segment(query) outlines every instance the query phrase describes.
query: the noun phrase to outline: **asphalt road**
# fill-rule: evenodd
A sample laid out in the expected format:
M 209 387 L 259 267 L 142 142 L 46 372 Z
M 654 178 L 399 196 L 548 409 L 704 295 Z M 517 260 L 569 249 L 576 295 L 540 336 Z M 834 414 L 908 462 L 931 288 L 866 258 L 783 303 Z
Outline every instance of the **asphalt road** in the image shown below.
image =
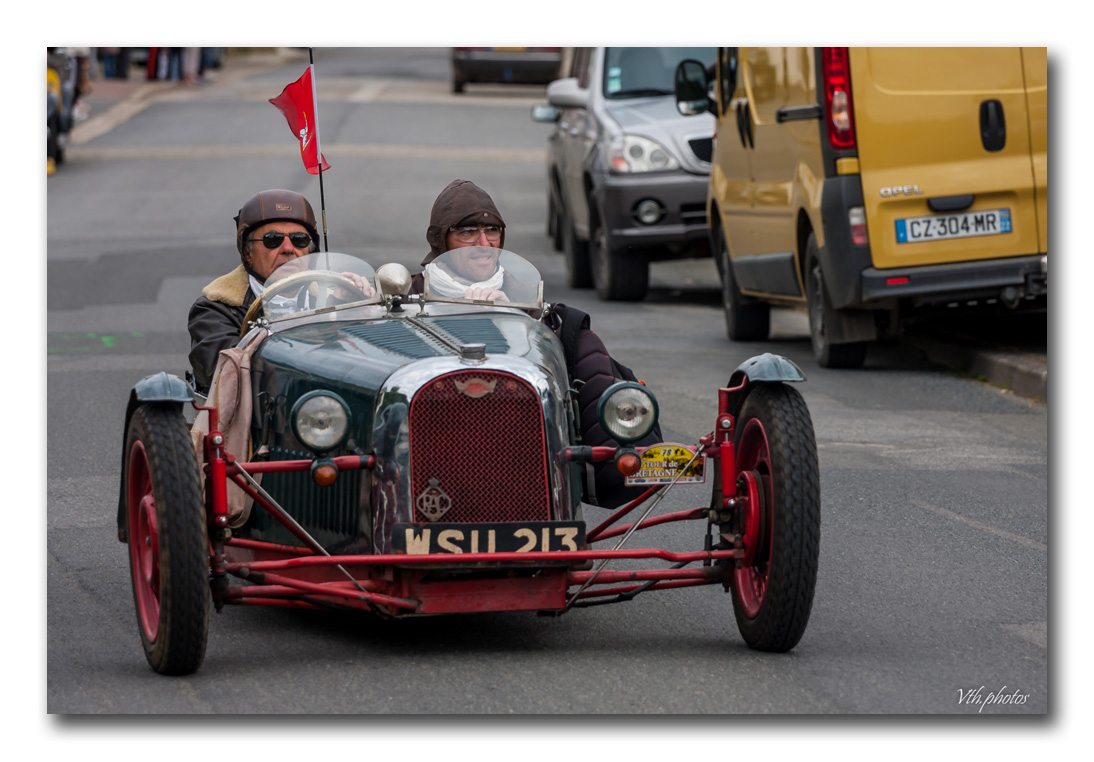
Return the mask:
M 531 122 L 527 112 L 543 88 L 469 87 L 465 97 L 449 95 L 445 60 L 440 50 L 381 51 L 321 51 L 317 61 L 324 152 L 334 168 L 323 178 L 331 249 L 413 267 L 426 252 L 425 225 L 436 193 L 454 177 L 470 178 L 493 194 L 507 220 L 507 246 L 531 259 L 543 272 L 548 298 L 587 310 L 608 347 L 658 394 L 666 437 L 690 443 L 713 427 L 716 390 L 745 358 L 768 350 L 794 359 L 809 378 L 800 388 L 811 410 L 819 444 L 823 506 L 820 575 L 810 625 L 797 649 L 780 657 L 751 652 L 737 636 L 728 596 L 712 588 L 649 594 L 626 604 L 593 608 L 547 619 L 521 613 L 382 622 L 360 617 L 239 607 L 213 617 L 205 665 L 195 676 L 166 680 L 147 669 L 136 630 L 125 549 L 115 536 L 122 425 L 129 388 L 146 374 L 186 370 L 188 307 L 205 283 L 235 266 L 233 213 L 256 190 L 272 186 L 301 190 L 319 206 L 318 182 L 305 173 L 283 119 L 266 101 L 302 72 L 305 61 L 229 66 L 215 84 L 156 90 L 136 112 L 79 146 L 47 186 L 47 332 L 46 709 L 50 714 L 657 715 L 1043 715 L 1050 707 L 1048 406 L 945 371 L 908 344 L 878 347 L 859 373 L 817 368 L 799 314 L 779 311 L 771 341 L 737 346 L 725 341 L 713 265 L 707 261 L 655 268 L 650 298 L 638 305 L 598 303 L 590 292 L 566 289 L 561 256 L 551 251 L 545 232 L 544 149 L 548 128 Z M 704 503 L 707 495 L 698 487 L 667 500 L 669 511 Z M 658 541 L 688 549 L 696 542 L 679 529 L 664 529 Z M 962 699 L 977 694 L 1020 695 L 1006 704 Z

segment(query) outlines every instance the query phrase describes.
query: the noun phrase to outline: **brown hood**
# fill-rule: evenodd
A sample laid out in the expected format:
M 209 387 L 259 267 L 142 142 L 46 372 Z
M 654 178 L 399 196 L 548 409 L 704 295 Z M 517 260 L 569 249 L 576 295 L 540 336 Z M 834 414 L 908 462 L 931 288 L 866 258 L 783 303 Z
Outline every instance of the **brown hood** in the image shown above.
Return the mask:
M 475 222 L 498 225 L 502 228 L 502 237 L 498 248 L 504 248 L 504 232 L 505 224 L 493 201 L 487 193 L 470 181 L 455 180 L 440 193 L 433 206 L 429 226 L 427 230 L 427 241 L 430 245 L 430 252 L 420 264 L 424 266 L 446 251 L 445 239 L 447 232 L 451 227 L 461 224 L 471 224 Z

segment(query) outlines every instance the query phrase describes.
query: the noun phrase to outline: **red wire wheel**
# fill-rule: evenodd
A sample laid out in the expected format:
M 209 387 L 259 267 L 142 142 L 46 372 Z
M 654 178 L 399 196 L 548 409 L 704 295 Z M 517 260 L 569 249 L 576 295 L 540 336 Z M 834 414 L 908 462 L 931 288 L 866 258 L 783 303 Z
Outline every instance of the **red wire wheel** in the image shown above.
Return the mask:
M 129 550 L 138 620 L 144 638 L 151 642 L 155 641 L 159 630 L 160 595 L 159 542 L 156 518 L 156 505 L 149 472 L 148 459 L 142 442 L 138 440 L 132 443 L 128 467 L 128 498 L 130 537 Z
M 759 613 L 767 587 L 770 565 L 771 538 L 770 525 L 772 521 L 771 509 L 764 495 L 770 493 L 770 477 L 766 436 L 755 418 L 750 423 L 751 431 L 746 433 L 742 440 L 748 447 L 747 452 L 753 469 L 741 473 L 739 479 L 739 495 L 745 499 L 740 511 L 740 525 L 746 556 L 734 571 L 734 587 L 746 617 L 753 618 Z M 738 458 L 739 467 L 742 461 Z
M 125 482 L 130 566 L 138 628 L 147 660 L 154 670 L 162 674 L 186 674 L 196 671 L 203 661 L 207 639 L 209 608 L 208 576 L 209 572 L 208 542 L 197 463 L 179 404 L 148 404 L 135 409 L 127 429 Z
M 800 641 L 809 620 L 817 577 L 820 530 L 819 470 L 813 426 L 805 401 L 793 387 L 779 383 L 754 385 L 742 407 L 735 425 L 735 446 L 738 492 L 737 533 L 741 534 L 746 556 L 733 569 L 731 589 L 736 622 L 746 644 L 759 650 L 781 652 L 790 650 Z

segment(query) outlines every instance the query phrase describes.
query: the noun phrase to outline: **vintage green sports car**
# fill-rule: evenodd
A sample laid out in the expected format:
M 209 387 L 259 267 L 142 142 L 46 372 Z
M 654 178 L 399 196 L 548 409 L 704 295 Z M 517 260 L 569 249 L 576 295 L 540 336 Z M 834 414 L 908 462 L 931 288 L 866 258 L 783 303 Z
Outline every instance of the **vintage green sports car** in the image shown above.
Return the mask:
M 817 573 L 820 515 L 818 464 L 812 423 L 803 397 L 787 383 L 805 380 L 794 363 L 770 353 L 747 360 L 712 397 L 712 430 L 692 442 L 634 446 L 657 425 L 658 407 L 653 393 L 639 382 L 619 381 L 600 397 L 597 417 L 615 446 L 582 445 L 562 341 L 549 326 L 551 313 L 537 269 L 516 254 L 496 249 L 499 288 L 487 300 L 453 292 L 449 280 L 427 272 L 420 293 L 411 293 L 411 274 L 400 265 L 371 266 L 346 254 L 318 253 L 297 259 L 271 275 L 236 348 L 224 352 L 207 399 L 184 380 L 163 372 L 144 379 L 132 389 L 126 414 L 119 510 L 119 538 L 128 545 L 139 632 L 149 664 L 164 675 L 194 672 L 204 661 L 210 609 L 235 604 L 362 610 L 384 617 L 526 610 L 555 615 L 585 606 L 629 600 L 644 592 L 713 584 L 730 593 L 738 629 L 750 647 L 786 652 L 798 643 L 808 623 Z M 615 468 L 642 494 L 613 511 L 590 505 L 593 466 Z M 694 543 L 683 551 L 639 545 L 635 533 L 671 522 L 694 526 Z M 669 490 L 705 481 L 697 508 L 666 513 L 654 511 Z

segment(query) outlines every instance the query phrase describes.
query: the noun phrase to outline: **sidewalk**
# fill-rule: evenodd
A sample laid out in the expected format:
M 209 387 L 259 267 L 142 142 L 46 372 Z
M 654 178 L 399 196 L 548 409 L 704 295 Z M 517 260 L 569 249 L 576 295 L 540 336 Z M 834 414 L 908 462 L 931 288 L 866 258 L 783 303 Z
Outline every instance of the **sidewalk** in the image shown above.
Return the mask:
M 291 48 L 259 48 L 234 51 L 229 49 L 222 67 L 209 72 L 206 79 L 193 83 L 163 80 L 147 80 L 139 66 L 131 68 L 129 79 L 91 79 L 91 91 L 81 99 L 89 110 L 88 119 L 75 125 L 70 136 L 70 145 L 81 145 L 103 134 L 141 111 L 150 101 L 162 93 L 183 88 L 206 88 L 295 60 L 308 58 L 306 52 Z

